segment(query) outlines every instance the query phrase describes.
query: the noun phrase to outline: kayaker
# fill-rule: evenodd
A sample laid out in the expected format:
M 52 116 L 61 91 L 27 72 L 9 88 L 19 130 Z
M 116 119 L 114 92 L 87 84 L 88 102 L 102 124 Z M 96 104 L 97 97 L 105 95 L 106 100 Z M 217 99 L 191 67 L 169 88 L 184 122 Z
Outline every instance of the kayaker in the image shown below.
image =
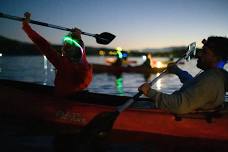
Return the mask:
M 140 65 L 148 68 L 152 68 L 156 67 L 157 62 L 156 59 L 155 60 L 152 56 L 152 53 L 148 53 L 146 56 L 146 60 Z
M 116 59 L 114 63 L 112 63 L 112 66 L 117 66 L 126 67 L 131 66 L 129 64 L 128 57 L 128 53 L 125 51 L 120 50 L 122 51 L 118 50 L 117 50 Z
M 81 31 L 75 27 L 68 35 L 64 37 L 64 44 L 61 51 L 59 52 L 52 47 L 47 40 L 46 40 L 30 27 L 29 23 L 31 14 L 27 12 L 24 15 L 25 18 L 22 24 L 23 29 L 27 35 L 38 47 L 41 53 L 46 56 L 49 61 L 54 65 L 57 71 L 54 83 L 55 87 L 55 91 L 56 95 L 61 96 L 65 96 L 73 94 L 87 88 L 90 83 L 92 79 L 92 69 L 91 65 L 87 62 L 84 44 L 81 38 Z
M 204 71 L 193 77 L 185 71 L 183 71 L 175 65 L 169 65 L 167 70 L 170 73 L 176 74 L 180 79 L 183 85 L 179 90 L 171 94 L 162 93 L 156 90 L 152 89 L 148 83 L 145 83 L 138 88 L 138 90 L 143 92 L 143 94 L 151 98 L 151 100 L 155 102 L 156 107 L 169 111 L 173 113 L 180 114 L 188 113 L 198 111 L 209 111 L 217 109 L 223 105 L 224 101 L 225 92 L 228 91 L 228 72 L 223 69 L 228 59 L 228 38 L 224 37 L 220 37 L 212 36 L 207 39 L 202 41 L 203 45 L 202 51 L 197 53 L 197 67 Z

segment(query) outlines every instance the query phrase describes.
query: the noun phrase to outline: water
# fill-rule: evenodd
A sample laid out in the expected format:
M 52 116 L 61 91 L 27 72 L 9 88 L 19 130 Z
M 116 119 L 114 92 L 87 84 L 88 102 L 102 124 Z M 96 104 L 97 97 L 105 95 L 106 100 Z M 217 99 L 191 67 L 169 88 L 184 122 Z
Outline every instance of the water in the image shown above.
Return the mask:
M 55 75 L 55 70 L 53 66 L 48 61 L 45 57 L 41 56 L 2 56 L 0 59 L 0 79 L 6 79 L 23 81 L 36 83 L 45 85 L 49 85 L 53 86 Z M 94 74 L 93 80 L 91 84 L 89 85 L 88 90 L 92 92 L 97 92 L 118 95 L 126 95 L 131 96 L 137 93 L 137 89 L 143 82 L 150 81 L 158 75 L 151 74 L 151 76 L 147 79 L 144 78 L 144 75 L 140 74 L 135 74 L 123 73 L 121 77 L 116 77 L 113 75 L 107 74 Z M 158 81 L 153 87 L 154 88 L 163 92 L 170 93 L 177 89 L 182 85 L 179 80 L 175 75 L 168 75 Z M 180 65 L 181 68 L 187 70 L 194 75 L 198 73 L 199 69 L 195 68 L 196 61 L 192 60 L 187 64 Z M 91 63 L 105 64 L 105 57 L 88 57 L 88 61 Z M 137 64 L 141 64 L 144 61 L 140 58 L 131 58 L 129 59 L 137 61 Z M 163 57 L 159 60 L 165 60 Z
M 23 81 L 36 83 L 46 85 L 53 85 L 54 80 L 55 76 L 55 70 L 53 66 L 42 56 L 2 56 L 0 59 L 0 79 L 6 79 Z M 140 85 L 146 81 L 150 81 L 154 79 L 157 75 L 153 74 L 146 80 L 143 75 L 139 74 L 133 74 L 123 73 L 121 77 L 115 77 L 114 75 L 104 74 L 95 74 L 92 82 L 88 88 L 89 91 L 94 92 L 111 94 L 118 95 L 125 95 L 132 96 L 137 93 L 137 89 Z M 50 152 L 54 151 L 53 148 L 53 143 L 54 137 L 50 136 L 7 136 L 6 132 L 1 133 L 0 139 L 0 143 L 1 151 L 6 152 L 13 151 L 36 152 Z M 153 88 L 161 91 L 167 93 L 171 93 L 182 86 L 177 76 L 169 74 L 160 79 L 153 87 Z M 130 145 L 113 145 L 110 152 L 128 151 L 135 152 L 139 152 L 144 151 L 143 146 L 138 143 L 134 143 Z M 190 62 L 179 66 L 183 69 L 189 71 L 192 75 L 196 75 L 200 70 L 195 67 L 196 63 L 196 60 L 191 60 Z M 96 63 L 105 64 L 105 57 L 88 57 L 88 61 L 91 63 Z M 140 58 L 130 58 L 130 60 L 136 60 L 138 65 L 144 61 Z M 5 126 L 8 128 L 18 129 L 18 126 Z M 165 60 L 164 58 L 159 60 Z M 228 67 L 226 64 L 226 70 Z M 1 127 L 5 127 L 2 124 Z M 153 151 L 151 148 L 151 152 Z

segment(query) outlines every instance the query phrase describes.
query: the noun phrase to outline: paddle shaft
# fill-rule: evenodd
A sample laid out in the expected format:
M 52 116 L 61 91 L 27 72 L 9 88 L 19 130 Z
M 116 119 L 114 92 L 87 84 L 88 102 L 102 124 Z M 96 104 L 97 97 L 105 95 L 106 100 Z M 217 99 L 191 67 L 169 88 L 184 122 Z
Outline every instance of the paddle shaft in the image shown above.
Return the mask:
M 72 31 L 72 29 L 64 27 L 63 27 L 56 25 L 50 24 L 43 22 L 32 20 L 28 21 L 32 24 L 40 25 L 43 26 L 52 28 L 66 31 Z M 19 21 L 24 21 L 25 18 L 20 17 L 16 16 L 8 15 L 9 14 L 0 13 L 0 17 L 9 19 Z M 80 32 L 84 35 L 95 37 L 96 35 L 97 34 L 93 34 L 85 32 Z

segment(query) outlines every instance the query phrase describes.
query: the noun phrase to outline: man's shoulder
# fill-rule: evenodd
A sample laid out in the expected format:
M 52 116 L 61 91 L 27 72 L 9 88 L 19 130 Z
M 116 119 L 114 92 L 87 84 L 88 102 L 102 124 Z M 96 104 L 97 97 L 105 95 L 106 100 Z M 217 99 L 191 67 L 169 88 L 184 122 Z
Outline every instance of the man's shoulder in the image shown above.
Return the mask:
M 228 74 L 228 72 L 226 70 L 218 68 L 212 68 L 214 69 L 209 69 L 204 71 L 204 73 L 211 75 L 224 74 Z
M 205 71 L 201 73 L 199 77 L 204 79 L 208 79 L 215 80 L 213 81 L 219 80 L 224 78 L 224 75 L 227 75 L 227 71 L 226 71 L 222 69 L 214 68 L 216 69 L 211 69 L 205 70 Z

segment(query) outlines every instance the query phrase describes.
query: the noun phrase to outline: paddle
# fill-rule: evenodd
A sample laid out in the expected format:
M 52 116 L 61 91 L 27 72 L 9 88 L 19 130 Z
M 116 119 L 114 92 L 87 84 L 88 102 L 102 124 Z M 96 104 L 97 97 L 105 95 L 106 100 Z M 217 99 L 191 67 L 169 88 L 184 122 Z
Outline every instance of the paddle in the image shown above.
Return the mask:
M 100 140 L 105 138 L 111 130 L 115 121 L 121 112 L 122 112 L 136 101 L 142 94 L 143 93 L 139 92 L 127 101 L 122 105 L 118 107 L 117 108 L 115 111 L 111 112 L 104 112 L 97 115 L 82 129 L 81 134 L 81 139 L 80 137 L 81 142 L 81 146 L 84 148 L 89 145 Z M 183 59 L 189 59 L 189 57 L 193 54 L 195 54 L 196 48 L 196 43 L 194 42 L 188 46 L 188 49 L 186 53 L 179 59 L 174 63 L 177 64 Z M 168 73 L 167 70 L 165 70 L 157 77 L 152 81 L 149 83 L 151 86 L 159 79 Z
M 91 36 L 95 38 L 97 43 L 107 45 L 105 44 L 109 44 L 116 36 L 110 33 L 106 32 L 104 32 L 100 34 L 93 34 L 85 32 L 82 32 L 83 35 Z M 34 24 L 48 27 L 67 31 L 72 31 L 72 29 L 68 28 L 55 25 L 42 22 L 33 20 L 30 20 L 30 23 Z M 1 18 L 5 18 L 13 20 L 22 21 L 24 20 L 24 18 L 16 16 L 14 16 L 6 14 L 0 12 L 0 16 Z

